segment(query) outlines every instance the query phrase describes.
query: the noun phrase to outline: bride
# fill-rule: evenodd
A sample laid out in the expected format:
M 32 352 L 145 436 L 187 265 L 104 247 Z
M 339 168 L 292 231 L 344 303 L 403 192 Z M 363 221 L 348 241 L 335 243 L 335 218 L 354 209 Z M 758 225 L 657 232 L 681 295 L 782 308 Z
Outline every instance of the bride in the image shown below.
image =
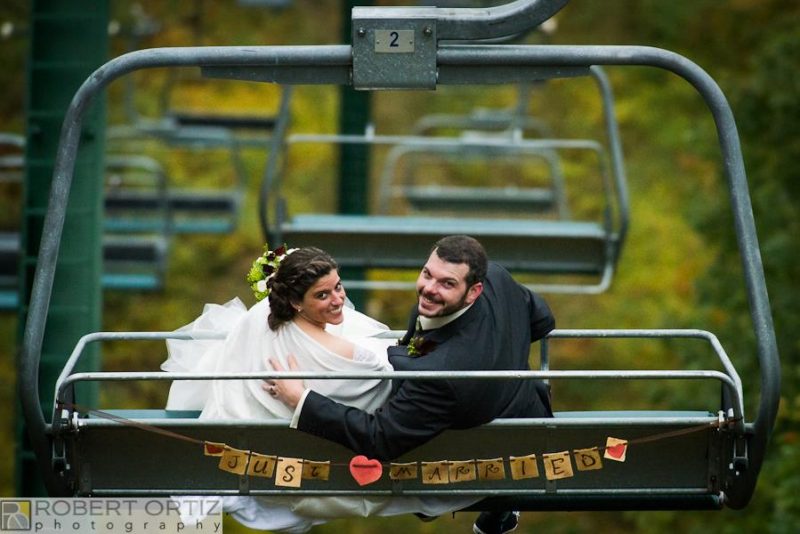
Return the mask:
M 267 251 L 255 261 L 247 277 L 259 302 L 248 310 L 237 297 L 224 305 L 206 305 L 202 315 L 178 332 L 222 331 L 227 333 L 224 340 L 167 340 L 169 358 L 162 365 L 163 371 L 222 373 L 272 370 L 268 360 L 273 359 L 284 368 L 290 368 L 289 359 L 293 358 L 298 369 L 306 371 L 339 372 L 392 371 L 385 349 L 396 340 L 375 337 L 389 330 L 386 326 L 345 305 L 346 295 L 338 274 L 338 265 L 326 252 L 314 247 L 286 250 L 282 247 L 274 251 Z M 432 517 L 473 504 L 478 499 L 417 497 L 377 498 L 343 497 L 225 497 L 224 509 L 246 526 L 259 529 L 305 532 L 314 525 L 338 517 L 417 513 Z M 170 391 L 166 409 L 199 409 L 201 419 L 292 419 L 293 412 L 271 395 L 262 380 L 213 380 L 209 381 L 174 381 Z M 305 381 L 305 386 L 339 402 L 372 412 L 384 403 L 390 392 L 390 381 L 310 379 Z

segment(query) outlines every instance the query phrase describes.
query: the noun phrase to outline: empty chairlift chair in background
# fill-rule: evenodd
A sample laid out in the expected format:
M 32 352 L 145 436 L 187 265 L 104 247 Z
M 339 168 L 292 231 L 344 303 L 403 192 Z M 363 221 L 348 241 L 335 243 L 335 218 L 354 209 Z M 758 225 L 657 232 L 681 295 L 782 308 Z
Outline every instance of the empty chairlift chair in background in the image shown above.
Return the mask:
M 106 159 L 106 181 L 103 248 L 103 265 L 102 288 L 114 290 L 157 291 L 163 288 L 171 239 L 172 227 L 171 212 L 167 197 L 167 179 L 161 166 L 157 161 L 146 156 L 108 155 Z
M 247 179 L 247 173 L 241 156 L 239 144 L 230 131 L 221 127 L 194 127 L 180 128 L 172 120 L 168 120 L 170 126 L 148 127 L 138 127 L 131 129 L 127 127 L 109 127 L 109 144 L 115 147 L 114 151 L 125 151 L 135 139 L 163 141 L 167 146 L 188 146 L 195 150 L 199 150 L 222 147 L 230 150 L 230 158 L 234 173 L 234 182 L 231 186 L 204 189 L 198 188 L 177 188 L 170 185 L 167 190 L 167 201 L 173 217 L 173 232 L 178 233 L 228 233 L 236 229 L 241 200 Z M 141 194 L 139 203 L 143 212 L 152 211 L 153 207 L 159 205 L 159 192 L 152 191 L 147 202 Z
M 104 289 L 148 291 L 162 290 L 166 271 L 167 258 L 171 242 L 172 226 L 171 210 L 167 198 L 167 180 L 161 165 L 155 160 L 146 156 L 108 155 L 106 159 L 106 179 L 103 249 L 103 266 L 102 285 Z
M 454 211 L 464 215 L 474 212 L 554 214 L 562 220 L 570 217 L 558 151 L 553 149 L 515 149 L 512 141 L 527 138 L 554 139 L 549 126 L 526 112 L 531 89 L 528 84 L 519 84 L 517 104 L 509 109 L 477 108 L 465 114 L 433 113 L 419 118 L 411 129 L 414 136 L 474 139 L 484 136 L 497 139 L 507 138 L 510 146 L 477 147 L 470 149 L 470 143 L 398 146 L 393 148 L 387 157 L 381 178 L 379 193 L 379 213 L 389 213 L 389 205 L 393 199 L 405 200 L 416 212 Z M 423 166 L 428 160 L 439 161 L 448 166 L 472 161 L 488 163 L 495 159 L 522 181 L 530 159 L 539 159 L 549 167 L 549 179 L 535 187 L 516 183 L 504 186 L 502 182 L 493 187 L 451 183 L 422 183 L 421 176 L 425 176 Z M 490 182 L 496 179 L 496 173 L 490 164 L 484 167 L 483 181 Z
M 552 214 L 563 220 L 569 219 L 570 215 L 559 153 L 556 148 L 538 149 L 533 153 L 550 165 L 550 187 L 490 187 L 460 186 L 418 183 L 418 176 L 426 176 L 416 161 L 434 157 L 441 153 L 441 158 L 458 163 L 469 157 L 482 158 L 480 149 L 471 154 L 468 146 L 435 145 L 431 146 L 396 146 L 390 153 L 381 178 L 380 197 L 380 213 L 388 213 L 388 204 L 393 197 L 406 200 L 417 211 L 455 210 L 466 216 L 469 212 L 522 212 Z M 521 83 L 517 88 L 517 101 L 512 107 L 497 109 L 478 107 L 467 113 L 432 113 L 417 120 L 412 129 L 413 135 L 421 136 L 474 138 L 483 135 L 509 139 L 509 147 L 485 151 L 498 157 L 498 161 L 515 156 L 514 140 L 527 139 L 557 139 L 546 122 L 531 115 L 528 109 L 534 87 L 541 86 L 543 82 L 533 84 Z M 620 140 L 614 112 L 611 88 L 601 68 L 596 66 L 591 69 L 600 87 L 606 123 L 607 145 L 613 150 L 612 166 L 616 185 L 622 190 L 621 199 L 623 216 L 622 226 L 627 227 L 627 188 Z M 410 160 L 399 175 L 396 168 L 402 159 Z M 492 170 L 485 170 L 486 180 L 492 180 L 496 173 Z M 624 229 L 616 255 L 621 253 L 624 237 Z M 524 162 L 519 161 L 519 169 L 523 169 Z M 521 160 L 525 154 L 518 154 Z
M 25 141 L 22 135 L 10 133 L 0 132 L 0 182 L 21 182 L 20 175 L 24 165 L 23 161 Z
M 505 133 L 524 137 L 545 138 L 553 138 L 552 130 L 545 122 L 531 115 L 528 111 L 528 102 L 533 91 L 532 84 L 519 84 L 516 104 L 510 108 L 497 109 L 478 107 L 467 113 L 433 113 L 424 116 L 417 120 L 412 129 L 413 135 L 424 135 L 428 136 L 449 135 L 471 130 L 478 131 Z
M 157 141 L 163 146 L 188 148 L 199 151 L 215 149 L 228 150 L 234 174 L 234 182 L 231 186 L 208 188 L 167 186 L 167 202 L 172 214 L 172 231 L 177 234 L 194 233 L 224 234 L 234 231 L 237 225 L 243 196 L 248 180 L 242 152 L 246 148 L 265 150 L 270 142 L 271 134 L 287 117 L 289 92 L 283 91 L 279 108 L 275 114 L 258 116 L 239 114 L 210 113 L 171 109 L 170 100 L 175 84 L 175 69 L 169 71 L 160 98 L 161 116 L 157 118 L 142 117 L 136 109 L 134 96 L 135 90 L 132 76 L 126 79 L 124 102 L 126 123 L 109 126 L 107 133 L 109 143 L 115 152 L 129 151 L 135 145 L 139 154 L 138 142 Z M 140 37 L 157 31 L 158 25 L 141 13 L 141 19 L 132 33 L 128 47 L 132 50 L 138 48 Z M 160 203 L 158 190 L 148 196 L 140 192 L 137 201 L 143 211 L 151 211 Z
M 156 219 L 143 226 L 139 220 L 134 228 L 133 221 L 117 220 L 115 228 L 103 237 L 103 256 L 104 270 L 101 283 L 104 289 L 147 290 L 157 290 L 162 287 L 166 266 L 169 239 L 168 214 L 166 210 Z M 0 309 L 15 309 L 18 304 L 18 272 L 21 249 L 20 236 L 15 226 L 0 232 L 0 297 Z M 11 140 L 21 153 L 0 155 L 0 181 L 19 187 L 22 179 L 24 139 L 20 136 L 0 137 L 0 143 Z M 153 174 L 159 170 L 156 162 L 142 157 L 108 157 L 107 170 L 113 174 L 130 168 Z M 154 234 L 147 236 L 130 236 L 130 232 Z
M 168 245 L 165 240 L 142 237 L 118 236 L 104 236 L 103 241 L 103 273 L 100 281 L 104 290 L 116 290 L 155 291 L 163 287 L 168 249 Z M 12 309 L 18 306 L 18 267 L 21 252 L 19 232 L 0 232 L 0 309 Z
M 503 138 L 481 133 L 464 133 L 459 139 L 437 138 L 426 144 L 397 145 L 389 151 L 381 174 L 379 198 L 379 214 L 397 213 L 396 205 L 407 206 L 415 213 L 443 213 L 447 215 L 501 217 L 509 214 L 529 217 L 569 220 L 569 211 L 559 153 L 552 148 L 518 148 L 512 139 L 503 144 Z M 496 141 L 489 145 L 482 144 L 483 140 Z M 435 182 L 428 178 L 432 175 L 436 177 Z
M 18 221 L 4 220 L 4 225 L 0 230 L 0 310 L 14 310 L 18 307 L 19 296 L 18 280 L 19 258 L 19 246 Z M 0 187 L 9 194 L 4 200 L 8 202 L 14 202 L 21 197 L 20 185 L 21 187 L 24 162 L 24 136 L 8 133 L 0 133 Z M 10 205 L 6 209 L 6 214 L 13 213 Z
M 0 310 L 14 310 L 18 307 L 19 301 L 19 289 L 18 285 L 19 253 L 20 249 L 19 234 L 15 232 L 0 232 Z
M 103 263 L 102 286 L 105 290 L 159 291 L 163 288 L 168 250 L 168 240 L 158 237 L 132 236 L 103 236 Z
M 162 166 L 157 160 L 148 156 L 118 155 L 106 155 L 106 174 L 104 230 L 106 233 L 157 234 L 167 236 L 172 233 L 172 217 L 168 194 L 168 179 Z
M 103 221 L 103 271 L 102 284 L 104 289 L 147 291 L 157 291 L 163 288 L 167 267 L 167 258 L 172 237 L 172 212 L 167 195 L 167 178 L 161 165 L 154 159 L 147 156 L 107 155 L 106 163 L 105 215 Z
M 397 136 L 376 135 L 371 130 L 362 135 L 330 135 L 296 134 L 287 136 L 285 153 L 294 146 L 312 143 L 382 145 L 392 147 L 386 157 L 380 188 L 380 215 L 290 214 L 280 190 L 289 179 L 284 156 L 284 169 L 272 164 L 273 173 L 267 175 L 261 201 L 262 221 L 268 242 L 301 246 L 314 245 L 328 250 L 343 267 L 394 269 L 416 269 L 432 243 L 444 235 L 462 233 L 474 236 L 484 244 L 490 257 L 514 272 L 579 277 L 576 282 L 530 284 L 532 288 L 544 292 L 599 293 L 608 288 L 627 233 L 628 209 L 627 184 L 610 88 L 602 71 L 594 68 L 590 71 L 601 86 L 609 148 L 592 139 L 536 139 L 478 134 L 457 137 Z M 535 157 L 546 161 L 551 175 L 548 188 L 509 188 L 503 185 L 502 178 L 490 173 L 482 187 L 438 186 L 409 184 L 393 185 L 393 175 L 401 158 L 421 154 L 436 154 L 457 159 L 459 163 L 479 158 L 489 161 L 502 156 Z M 558 158 L 577 151 L 587 151 L 596 157 L 596 189 L 602 197 L 602 211 L 597 220 L 577 220 L 569 217 Z M 402 289 L 410 288 L 413 283 L 385 280 L 346 280 L 347 287 Z M 385 215 L 399 196 L 412 206 L 431 208 L 409 216 Z M 542 210 L 555 211 L 555 217 L 542 217 Z M 513 209 L 515 217 L 506 215 Z M 270 216 L 270 200 L 274 206 Z
M 41 245 L 20 366 L 22 405 L 32 444 L 50 495 L 260 495 L 487 496 L 477 507 L 487 509 L 537 509 L 541 510 L 743 508 L 752 497 L 778 407 L 780 367 L 742 158 L 731 111 L 716 83 L 699 67 L 677 54 L 645 46 L 506 46 L 454 47 L 433 43 L 435 69 L 406 65 L 408 72 L 393 82 L 397 64 L 384 65 L 379 56 L 364 72 L 359 46 L 355 35 L 354 46 L 185 48 L 131 53 L 107 63 L 82 85 L 69 109 L 54 174 L 54 195 Z M 718 128 L 740 252 L 761 374 L 761 386 L 756 417 L 745 414 L 741 381 L 718 340 L 708 332 L 689 330 L 554 331 L 549 338 L 701 338 L 720 361 L 717 369 L 698 371 L 625 370 L 550 371 L 545 342 L 540 371 L 435 372 L 363 374 L 267 372 L 231 375 L 132 372 L 74 373 L 75 366 L 89 343 L 112 339 L 121 342 L 186 336 L 178 333 L 88 333 L 76 346 L 57 383 L 52 423 L 46 423 L 38 393 L 38 373 L 55 261 L 80 133 L 82 111 L 108 81 L 133 70 L 170 64 L 197 65 L 209 74 L 284 83 L 352 83 L 361 88 L 386 87 L 387 83 L 409 83 L 408 74 L 421 74 L 418 87 L 548 75 L 587 74 L 592 65 L 648 65 L 667 69 L 691 81 L 708 104 Z M 563 461 L 571 462 L 570 451 L 587 447 L 613 447 L 604 440 L 610 435 L 629 440 L 628 461 L 563 479 L 550 477 L 486 479 L 458 484 L 423 484 L 418 477 L 397 484 L 384 475 L 374 485 L 358 486 L 346 469 L 353 452 L 288 428 L 288 421 L 235 421 L 199 420 L 189 413 L 170 413 L 160 410 L 120 413 L 131 421 L 113 420 L 74 405 L 73 387 L 81 381 L 99 381 L 264 378 L 268 377 L 381 378 L 446 378 L 586 380 L 712 380 L 726 392 L 719 404 L 681 412 L 632 411 L 561 414 L 552 419 L 499 420 L 471 430 L 449 431 L 397 460 L 415 462 L 503 457 L 504 466 L 516 455 L 540 454 L 567 451 Z M 221 472 L 217 459 L 202 455 L 204 442 L 215 442 L 264 454 L 332 461 L 329 480 L 307 480 L 298 488 L 276 487 L 274 479 Z M 438 37 L 490 36 L 495 32 L 516 33 L 521 10 L 533 9 L 546 19 L 553 14 L 553 5 L 535 1 L 529 4 L 514 3 L 500 12 L 492 9 L 472 24 L 449 25 L 453 11 L 437 18 L 437 10 L 422 9 L 427 24 L 436 24 Z M 424 35 L 416 9 L 395 11 L 382 23 L 410 24 L 422 44 Z M 375 11 L 356 8 L 353 27 L 365 26 L 365 37 L 381 30 Z M 224 56 L 226 67 L 215 70 Z
M 247 171 L 241 153 L 242 149 L 247 146 L 265 149 L 271 144 L 270 136 L 262 134 L 278 127 L 282 121 L 288 120 L 290 91 L 283 90 L 279 111 L 276 116 L 268 117 L 205 115 L 185 113 L 173 113 L 157 122 L 149 122 L 142 118 L 138 124 L 110 127 L 109 138 L 113 139 L 114 145 L 123 148 L 136 139 L 159 139 L 169 146 L 187 146 L 197 150 L 224 148 L 229 150 L 235 181 L 232 186 L 215 188 L 179 187 L 168 184 L 166 195 L 168 207 L 171 214 L 171 228 L 174 234 L 199 233 L 223 234 L 234 231 L 237 225 L 243 197 L 247 183 Z M 137 201 L 143 211 L 151 211 L 160 205 L 159 191 L 154 189 L 149 194 L 139 193 Z M 250 138 L 241 138 L 237 132 L 256 129 L 263 135 Z
M 280 192 L 289 178 L 282 176 L 272 183 L 276 206 L 274 221 L 266 230 L 269 241 L 299 246 L 316 245 L 330 252 L 342 266 L 368 268 L 416 268 L 436 238 L 453 233 L 466 233 L 482 240 L 492 258 L 513 271 L 559 274 L 605 275 L 595 288 L 602 290 L 607 286 L 613 267 L 617 231 L 602 221 L 596 223 L 542 218 L 536 207 L 554 205 L 559 194 L 530 189 L 519 191 L 521 199 L 508 200 L 515 190 L 502 187 L 479 189 L 429 187 L 419 188 L 412 186 L 403 191 L 407 203 L 420 205 L 427 202 L 437 213 L 407 215 L 384 215 L 288 214 Z M 392 145 L 386 165 L 393 168 L 392 158 L 416 152 L 462 155 L 466 158 L 519 154 L 544 158 L 556 181 L 561 178 L 551 151 L 555 148 L 589 150 L 597 154 L 601 171 L 606 171 L 601 145 L 591 140 L 524 140 L 512 141 L 487 137 L 450 139 L 406 136 L 355 135 L 337 136 L 295 134 L 288 137 L 287 147 L 305 143 L 355 143 L 371 145 Z M 454 213 L 453 206 L 459 203 L 468 208 L 479 202 L 482 195 L 486 205 L 494 204 L 494 216 L 489 215 Z M 496 215 L 516 202 L 529 217 L 512 218 Z M 390 287 L 383 283 L 347 281 L 350 287 Z M 387 212 L 392 201 L 383 198 L 382 204 Z M 385 172 L 383 191 L 389 189 Z

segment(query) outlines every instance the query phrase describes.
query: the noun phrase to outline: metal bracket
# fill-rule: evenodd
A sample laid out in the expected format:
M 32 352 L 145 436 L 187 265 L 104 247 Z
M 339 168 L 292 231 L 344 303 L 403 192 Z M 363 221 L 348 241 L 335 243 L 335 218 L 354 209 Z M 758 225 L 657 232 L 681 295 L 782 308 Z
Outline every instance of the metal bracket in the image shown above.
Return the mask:
M 415 9 L 354 7 L 352 11 L 352 51 L 353 87 L 360 90 L 391 89 L 435 89 L 437 80 L 436 56 L 437 52 L 436 23 L 436 8 Z
M 55 410 L 52 426 L 53 438 L 51 444 L 51 464 L 52 472 L 63 481 L 68 488 L 74 488 L 74 483 L 72 469 L 67 457 L 66 443 L 63 437 L 64 433 L 69 432 L 74 432 L 77 428 L 74 420 L 78 414 L 64 408 Z
M 353 7 L 352 12 L 352 82 L 355 89 L 369 90 L 384 89 L 435 89 L 438 80 L 437 61 L 437 40 L 457 39 L 476 42 L 483 39 L 503 38 L 531 30 L 558 12 L 569 0 L 515 0 L 506 4 L 489 8 L 462 8 L 442 9 L 434 7 Z
M 729 468 L 738 475 L 743 472 L 747 471 L 749 466 L 749 456 L 748 443 L 746 437 L 735 437 L 733 444 L 734 446 L 732 458 Z M 743 449 L 740 453 L 739 449 L 740 444 Z

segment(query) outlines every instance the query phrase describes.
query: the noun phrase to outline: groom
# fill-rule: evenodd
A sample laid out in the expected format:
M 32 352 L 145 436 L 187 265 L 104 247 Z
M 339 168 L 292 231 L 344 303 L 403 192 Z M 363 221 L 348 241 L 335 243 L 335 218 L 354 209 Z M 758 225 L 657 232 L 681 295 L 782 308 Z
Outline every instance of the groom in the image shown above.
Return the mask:
M 514 281 L 505 269 L 488 261 L 482 245 L 469 236 L 447 236 L 436 243 L 416 282 L 418 303 L 411 315 L 409 329 L 398 345 L 388 349 L 389 360 L 396 371 L 420 371 L 527 370 L 531 344 L 547 335 L 555 326 L 553 315 L 543 299 Z M 540 381 L 522 380 L 394 380 L 392 393 L 385 405 L 372 414 L 337 403 L 303 386 L 301 381 L 287 381 L 281 400 L 296 411 L 292 425 L 302 431 L 334 441 L 370 458 L 391 460 L 428 441 L 446 429 L 464 429 L 484 424 L 496 418 L 552 417 L 547 387 Z M 483 512 L 476 522 L 474 532 L 481 534 L 508 532 L 517 526 L 518 513 L 491 513 Z

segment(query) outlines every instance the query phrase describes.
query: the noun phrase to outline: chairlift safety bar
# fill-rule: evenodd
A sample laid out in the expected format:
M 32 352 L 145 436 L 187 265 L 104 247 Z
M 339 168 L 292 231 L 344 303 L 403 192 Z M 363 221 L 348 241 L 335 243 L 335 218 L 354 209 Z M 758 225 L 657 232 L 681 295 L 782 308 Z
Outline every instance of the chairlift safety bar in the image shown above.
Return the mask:
M 458 156 L 462 154 L 461 149 L 478 148 L 474 143 L 450 146 L 435 146 L 427 147 L 419 144 L 411 145 L 398 145 L 391 148 L 388 153 L 380 176 L 378 213 L 384 214 L 388 212 L 391 199 L 401 195 L 404 191 L 415 186 L 406 182 L 400 186 L 392 184 L 396 166 L 403 158 L 410 154 L 421 154 L 425 156 Z M 557 207 L 558 217 L 566 220 L 567 216 L 566 204 L 563 198 L 563 174 L 560 167 L 560 161 L 554 147 L 548 147 L 543 149 L 527 148 L 515 149 L 513 144 L 508 147 L 489 147 L 497 150 L 499 154 L 515 157 L 520 156 L 536 157 L 544 161 L 549 169 L 553 184 L 552 189 L 560 192 L 553 194 L 560 198 Z M 604 170 L 602 151 L 599 147 L 596 151 L 600 165 Z M 512 190 L 517 188 L 508 186 L 507 190 Z M 518 138 L 515 142 L 522 140 Z
M 719 341 L 712 333 L 700 330 L 597 329 L 593 330 L 553 330 L 542 344 L 542 371 L 501 370 L 493 371 L 426 371 L 350 372 L 346 373 L 310 371 L 213 373 L 161 372 L 99 372 L 73 373 L 75 367 L 89 344 L 102 341 L 163 340 L 220 340 L 225 338 L 225 333 L 211 331 L 190 333 L 174 332 L 102 332 L 88 334 L 80 339 L 63 369 L 56 383 L 53 409 L 54 421 L 66 389 L 81 381 L 198 380 L 215 380 L 285 378 L 308 379 L 464 379 L 549 379 L 715 379 L 720 381 L 735 400 L 732 417 L 741 431 L 744 427 L 744 408 L 742 384 L 739 376 Z M 707 341 L 720 361 L 725 372 L 709 370 L 681 371 L 653 370 L 646 371 L 632 370 L 550 371 L 547 344 L 550 339 L 571 339 L 575 338 L 624 339 L 664 338 L 681 339 L 699 339 Z M 388 331 L 377 337 L 395 339 L 404 335 L 403 331 Z

